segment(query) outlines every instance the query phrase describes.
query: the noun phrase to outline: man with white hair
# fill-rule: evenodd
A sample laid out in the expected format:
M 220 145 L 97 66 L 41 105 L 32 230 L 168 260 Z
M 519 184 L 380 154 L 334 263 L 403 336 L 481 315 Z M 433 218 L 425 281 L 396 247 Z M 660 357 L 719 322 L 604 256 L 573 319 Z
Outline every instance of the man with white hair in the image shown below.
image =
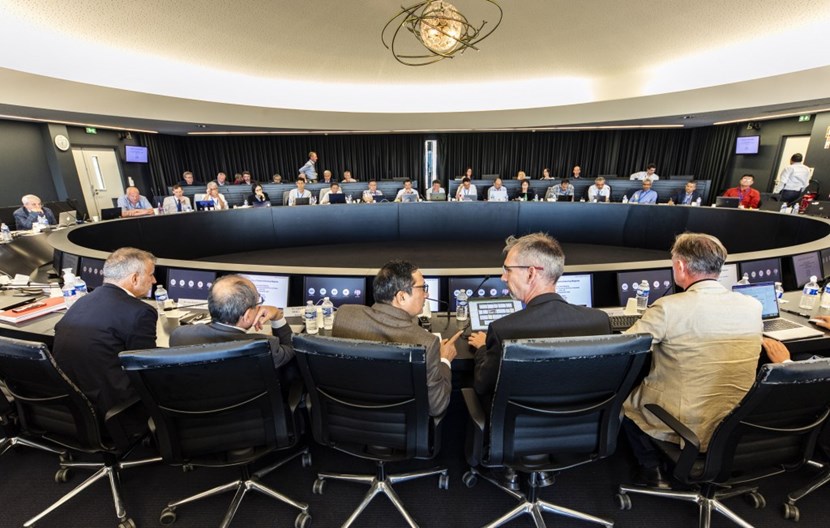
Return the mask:
M 56 225 L 57 221 L 52 211 L 48 208 L 42 206 L 41 199 L 35 195 L 31 194 L 22 197 L 22 206 L 13 213 L 17 230 L 31 230 L 33 225 L 37 222 L 40 216 L 44 216 L 50 225 Z
M 154 209 L 146 197 L 140 194 L 139 188 L 131 186 L 126 189 L 125 194 L 117 199 L 117 206 L 122 209 L 122 217 L 129 217 L 149 215 L 154 214 Z

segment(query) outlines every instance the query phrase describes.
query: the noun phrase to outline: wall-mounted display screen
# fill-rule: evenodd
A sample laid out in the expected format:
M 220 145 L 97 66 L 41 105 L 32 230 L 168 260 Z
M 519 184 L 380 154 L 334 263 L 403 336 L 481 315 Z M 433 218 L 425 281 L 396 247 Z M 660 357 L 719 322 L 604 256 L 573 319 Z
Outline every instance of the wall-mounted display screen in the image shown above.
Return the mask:
M 782 282 L 781 262 L 780 258 L 775 258 L 744 262 L 739 263 L 739 271 L 740 275 L 747 274 L 750 283 L 763 282 Z
M 760 143 L 760 136 L 755 135 L 753 136 L 741 136 L 736 138 L 736 147 L 735 154 L 758 154 Z
M 168 298 L 177 300 L 180 305 L 195 304 L 200 304 L 207 300 L 209 291 L 213 283 L 216 279 L 216 273 L 212 271 L 170 268 L 168 271 L 167 282 Z
M 366 280 L 362 277 L 341 277 L 319 276 L 306 276 L 304 279 L 304 291 L 303 304 L 310 300 L 315 304 L 321 302 L 324 297 L 329 297 L 334 306 L 338 307 L 343 304 L 365 304 L 365 296 Z
M 645 270 L 640 271 L 622 272 L 617 273 L 617 281 L 620 305 L 625 306 L 629 298 L 636 297 L 637 287 L 644 280 L 648 281 L 650 289 L 648 303 L 651 304 L 663 296 L 675 293 L 672 271 L 669 267 L 668 269 Z
M 148 148 L 141 146 L 133 146 L 127 145 L 125 148 L 125 161 L 133 163 L 148 163 Z

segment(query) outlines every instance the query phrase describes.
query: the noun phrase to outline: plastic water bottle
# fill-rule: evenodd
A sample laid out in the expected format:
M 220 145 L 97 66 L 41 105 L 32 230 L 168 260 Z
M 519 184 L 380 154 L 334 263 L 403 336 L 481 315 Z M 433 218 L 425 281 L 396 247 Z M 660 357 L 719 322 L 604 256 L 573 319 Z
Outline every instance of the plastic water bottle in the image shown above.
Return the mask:
M 158 201 L 160 202 L 157 202 L 157 214 L 159 215 L 163 215 L 164 213 L 163 207 L 162 206 L 162 202 Z
M 787 203 L 785 202 L 783 202 L 780 208 L 779 212 L 782 213 L 786 214 L 788 209 Z
M 2 242 L 12 242 L 12 237 L 10 229 L 8 225 L 4 223 L 0 226 L 0 238 Z
M 317 311 L 316 307 L 313 302 L 309 300 L 305 308 L 304 313 L 304 318 L 306 330 L 306 334 L 318 334 L 317 316 Z
M 809 282 L 804 287 L 799 305 L 799 308 L 807 310 L 812 310 L 815 306 L 816 301 L 819 295 L 819 287 L 817 283 L 817 276 L 811 276 Z
M 799 205 L 797 202 L 792 208 L 792 213 L 790 214 L 794 214 L 794 215 L 799 213 Z
M 243 207 L 248 207 L 249 205 L 248 200 L 247 202 L 247 198 L 244 200 Z
M 467 321 L 469 315 L 468 298 L 466 290 L 461 289 L 456 298 L 456 320 L 460 322 Z
M 77 298 L 79 298 L 87 294 L 88 290 L 86 282 L 79 276 L 75 276 L 74 285 Z
M 636 293 L 636 300 L 637 308 L 638 312 L 643 312 L 647 309 L 650 291 L 649 284 L 647 280 L 642 280 L 640 284 L 638 285 Z
M 333 304 L 328 297 L 324 297 L 322 305 L 323 321 L 323 328 L 326 330 L 330 330 L 333 328 L 334 314 L 334 308 Z
M 749 277 L 748 273 L 744 273 L 740 281 L 738 281 L 738 284 L 741 285 L 746 285 L 750 284 Z
M 168 294 L 167 290 L 162 286 L 164 285 L 158 284 L 155 290 L 154 296 L 157 303 L 158 310 L 163 313 L 165 303 L 168 299 Z
M 782 301 L 784 293 L 784 290 L 781 282 L 775 282 L 775 287 L 774 285 L 775 290 L 777 303 L 780 305 Z
M 622 201 L 623 204 L 627 204 L 629 201 L 627 195 L 624 195 Z
M 692 204 L 692 206 L 701 206 L 702 202 L 702 198 L 700 197 L 698 197 Z
M 825 286 L 825 287 L 820 300 L 820 307 L 823 309 L 830 309 L 830 281 Z
M 70 267 L 63 270 L 63 283 L 62 292 L 67 309 L 71 307 L 77 299 L 75 287 L 75 277 Z

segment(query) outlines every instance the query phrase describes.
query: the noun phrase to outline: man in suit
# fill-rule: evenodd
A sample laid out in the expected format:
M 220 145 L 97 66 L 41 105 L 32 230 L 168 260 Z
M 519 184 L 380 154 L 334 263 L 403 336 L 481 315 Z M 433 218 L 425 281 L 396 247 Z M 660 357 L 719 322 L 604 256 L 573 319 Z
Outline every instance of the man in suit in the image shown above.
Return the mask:
M 681 440 L 670 428 L 644 407 L 651 403 L 658 404 L 689 427 L 701 441 L 701 451 L 705 451 L 715 427 L 742 398 L 754 381 L 762 343 L 761 304 L 753 298 L 728 290 L 717 281 L 728 253 L 717 238 L 707 234 L 685 233 L 678 236 L 671 250 L 674 280 L 685 292 L 658 299 L 626 333 L 651 333 L 653 340 L 651 368 L 646 378 L 631 394 L 625 402 L 623 427 L 640 466 L 633 477 L 636 483 L 659 487 L 669 487 L 660 467 L 658 453 L 650 438 L 677 443 Z
M 698 199 L 702 199 L 702 195 L 696 189 L 696 182 L 693 180 L 687 182 L 683 191 L 679 191 L 674 195 L 670 197 L 669 202 L 670 205 L 678 204 L 681 205 L 691 205 L 697 202 Z
M 165 198 L 163 202 L 163 213 L 168 214 L 193 211 L 192 209 L 189 198 L 183 195 L 183 187 L 177 184 L 172 187 L 173 195 Z
M 118 359 L 118 354 L 123 351 L 156 347 L 156 330 L 158 315 L 155 307 L 141 300 L 148 296 L 154 282 L 155 256 L 139 249 L 124 247 L 113 252 L 105 262 L 103 269 L 103 285 L 77 300 L 56 325 L 53 352 L 57 364 L 88 397 L 102 417 L 113 407 L 138 396 L 131 384 Z M 142 418 L 136 417 L 136 427 L 141 427 Z
M 170 337 L 170 346 L 218 343 L 236 340 L 268 339 L 275 368 L 284 366 L 294 358 L 294 350 L 291 344 L 292 332 L 284 317 L 283 311 L 278 308 L 261 304 L 261 298 L 254 284 L 249 280 L 237 275 L 229 275 L 220 278 L 213 283 L 208 296 L 208 308 L 212 321 L 206 325 L 195 325 L 181 326 L 173 330 Z M 250 328 L 260 331 L 266 323 L 270 323 L 272 335 L 249 333 Z
M 32 194 L 22 196 L 22 206 L 14 211 L 13 215 L 17 230 L 28 230 L 32 229 L 33 224 L 37 223 L 40 216 L 44 216 L 49 225 L 56 225 L 57 221 L 52 211 L 48 208 L 43 206 L 40 198 Z
M 448 407 L 451 390 L 451 362 L 456 355 L 455 342 L 462 332 L 457 332 L 452 338 L 441 340 L 417 324 L 416 316 L 422 312 L 428 289 L 422 274 L 415 265 L 405 261 L 395 260 L 384 265 L 374 279 L 373 288 L 375 304 L 370 307 L 359 305 L 343 305 L 338 309 L 332 332 L 332 336 L 375 341 L 393 342 L 422 345 L 426 348 L 427 385 L 430 413 L 433 417 L 439 415 Z
M 469 344 L 475 348 L 474 386 L 477 393 L 489 399 L 494 390 L 503 354 L 503 341 L 507 339 L 601 335 L 612 333 L 608 315 L 602 311 L 569 304 L 556 291 L 556 285 L 564 270 L 565 254 L 556 240 L 544 233 L 532 233 L 519 238 L 509 237 L 506 243 L 502 279 L 507 285 L 512 297 L 521 301 L 526 305 L 525 309 L 506 316 L 491 323 L 486 334 L 477 331 L 468 338 Z

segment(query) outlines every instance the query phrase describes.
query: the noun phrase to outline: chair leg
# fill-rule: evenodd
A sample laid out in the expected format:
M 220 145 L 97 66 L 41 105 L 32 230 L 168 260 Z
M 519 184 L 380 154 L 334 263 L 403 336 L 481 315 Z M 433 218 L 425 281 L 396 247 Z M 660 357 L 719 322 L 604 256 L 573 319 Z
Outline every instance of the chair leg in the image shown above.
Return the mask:
M 501 526 L 522 515 L 530 513 L 531 507 L 530 503 L 524 500 L 514 508 L 493 521 L 489 523 L 485 524 L 483 528 L 496 528 Z
M 250 480 L 250 487 L 254 490 L 266 495 L 300 510 L 307 512 L 309 504 L 297 501 L 280 493 L 273 489 L 263 485 L 256 480 Z
M 799 500 L 828 483 L 830 480 L 830 468 L 824 466 L 822 472 L 806 485 L 792 492 L 787 495 L 787 503 L 793 505 Z
M 401 500 L 393 488 L 391 478 L 390 479 L 389 483 L 383 482 L 379 483 L 380 491 L 386 495 L 402 516 L 411 528 L 417 528 L 417 524 L 404 506 Z
M 753 526 L 744 520 L 736 514 L 730 509 L 717 500 L 712 500 L 712 509 L 713 509 L 742 528 L 753 528 Z
M 175 501 L 168 503 L 167 508 L 174 509 L 182 505 L 198 501 L 205 498 L 221 494 L 238 488 L 242 486 L 243 482 L 242 480 L 237 480 L 201 492 L 191 496 Z
M 378 493 L 380 493 L 380 487 L 378 482 L 374 481 L 362 501 L 342 526 L 342 528 L 347 528 L 352 525 L 357 518 L 365 509 Z
M 107 466 L 105 468 L 109 481 L 110 487 L 115 509 L 116 515 L 120 522 L 123 522 L 127 516 L 125 507 L 121 495 L 119 487 L 117 470 L 115 470 L 111 467 Z
M 709 528 L 711 524 L 711 517 L 712 511 L 719 513 L 743 528 L 751 528 L 753 527 L 724 505 L 719 499 L 740 495 L 757 489 L 757 487 L 744 488 L 737 488 L 716 494 L 716 498 L 710 498 L 697 491 L 681 491 L 626 485 L 620 485 L 618 493 L 618 499 L 624 498 L 629 493 L 680 500 L 688 502 L 696 502 L 699 506 L 699 528 Z M 621 505 L 621 509 L 630 509 L 631 505 L 629 499 L 624 499 Z M 628 500 L 627 505 L 623 507 L 624 501 Z
M 248 489 L 244 482 L 238 488 L 220 525 L 220 528 L 228 528 L 232 521 Z
M 592 515 L 567 508 L 541 500 L 537 500 L 536 503 L 539 509 L 563 516 L 586 521 L 605 526 L 609 528 L 613 527 L 613 522 Z
M 64 456 L 68 453 L 65 449 L 57 448 L 44 443 L 41 443 L 36 441 L 18 437 L 10 439 L 10 442 L 12 446 L 17 444 L 62 456 Z
M 41 513 L 24 523 L 24 527 L 31 527 L 41 519 L 67 502 L 93 484 L 108 475 L 108 468 L 103 466 L 75 488 L 66 494 Z

